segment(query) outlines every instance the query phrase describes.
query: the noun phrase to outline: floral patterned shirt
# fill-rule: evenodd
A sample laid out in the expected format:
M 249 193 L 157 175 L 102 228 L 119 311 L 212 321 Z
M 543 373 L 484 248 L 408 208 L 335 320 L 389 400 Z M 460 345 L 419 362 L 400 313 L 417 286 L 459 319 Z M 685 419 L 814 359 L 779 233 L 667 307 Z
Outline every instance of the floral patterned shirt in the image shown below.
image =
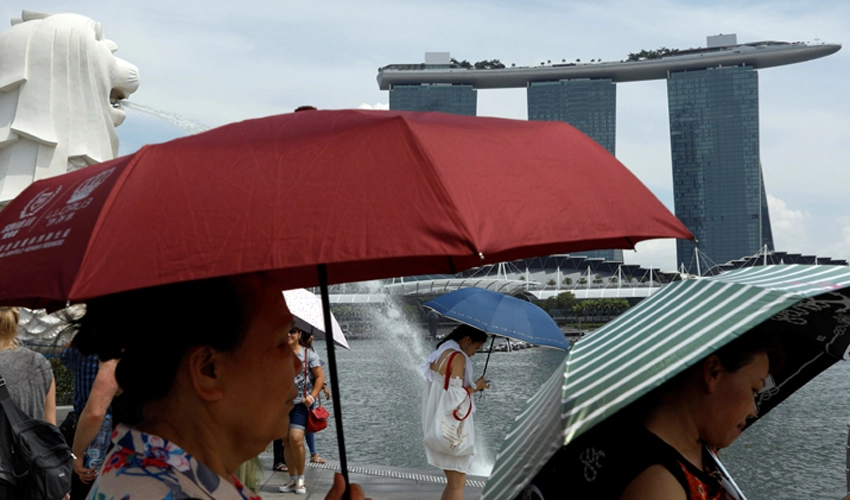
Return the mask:
M 105 461 L 102 469 L 88 496 L 88 500 L 117 500 L 154 499 L 173 500 L 195 498 L 205 498 L 241 500 L 261 500 L 260 496 L 255 496 L 240 483 L 235 477 L 231 477 L 235 486 L 218 475 L 175 444 L 154 435 L 144 433 L 119 425 L 113 432 L 112 438 L 115 448 Z

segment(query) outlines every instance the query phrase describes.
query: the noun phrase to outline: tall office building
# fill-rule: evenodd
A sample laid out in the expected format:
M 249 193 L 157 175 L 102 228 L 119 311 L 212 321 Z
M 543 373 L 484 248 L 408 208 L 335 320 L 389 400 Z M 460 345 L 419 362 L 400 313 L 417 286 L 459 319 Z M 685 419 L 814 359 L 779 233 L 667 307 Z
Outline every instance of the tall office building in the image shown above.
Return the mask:
M 705 48 L 650 51 L 624 61 L 558 64 L 485 69 L 474 69 L 453 62 L 448 53 L 426 53 L 425 64 L 392 64 L 379 69 L 377 79 L 380 90 L 390 90 L 391 109 L 433 109 L 424 104 L 402 106 L 394 101 L 393 92 L 428 93 L 422 87 L 443 85 L 450 92 L 465 93 L 473 102 L 478 89 L 527 88 L 529 120 L 564 120 L 583 131 L 613 154 L 616 136 L 615 129 L 616 83 L 667 79 L 674 186 L 675 213 L 699 240 L 699 249 L 717 264 L 755 254 L 765 244 L 772 251 L 773 241 L 759 157 L 758 88 L 757 70 L 807 61 L 830 55 L 841 49 L 839 44 L 810 44 L 801 42 L 761 41 L 739 44 L 734 33 L 707 37 Z M 677 264 L 695 272 L 694 244 L 680 240 L 677 244 Z M 589 256 L 619 259 L 622 254 L 603 253 L 589 252 Z M 458 112 L 450 104 L 439 110 Z
M 528 119 L 542 121 L 561 121 L 569 123 L 596 141 L 612 154 L 615 154 L 616 130 L 616 85 L 609 79 L 582 79 L 539 82 L 531 82 L 527 88 Z
M 390 109 L 395 110 L 422 111 L 435 111 L 462 115 L 473 116 L 477 115 L 477 91 L 470 85 L 438 84 L 417 84 L 413 85 L 394 85 L 389 92 L 389 99 Z
M 579 79 L 571 80 L 564 79 L 556 81 L 530 82 L 527 88 L 528 120 L 551 121 L 562 121 L 570 124 L 580 130 L 601 145 L 613 155 L 615 154 L 616 134 L 616 85 L 609 79 Z M 590 258 L 600 258 L 623 262 L 623 251 L 617 248 L 607 250 L 594 250 L 580 253 Z
M 757 253 L 765 243 L 772 251 L 773 241 L 759 157 L 758 74 L 751 66 L 741 65 L 671 73 L 667 81 L 674 191 L 675 214 L 697 237 L 699 250 L 717 264 Z M 677 263 L 692 272 L 696 271 L 693 242 L 677 240 Z

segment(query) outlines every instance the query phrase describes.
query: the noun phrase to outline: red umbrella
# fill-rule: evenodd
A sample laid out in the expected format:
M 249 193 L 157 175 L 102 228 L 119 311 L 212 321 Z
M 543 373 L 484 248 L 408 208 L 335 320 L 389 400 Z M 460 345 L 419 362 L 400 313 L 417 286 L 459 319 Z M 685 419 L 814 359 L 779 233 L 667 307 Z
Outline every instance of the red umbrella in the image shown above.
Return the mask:
M 636 242 L 651 238 L 693 238 L 686 228 L 620 163 L 595 142 L 565 123 L 521 121 L 428 113 L 347 110 L 301 112 L 240 122 L 158 145 L 147 146 L 132 155 L 34 183 L 0 212 L 0 303 L 37 307 L 174 282 L 262 271 L 275 271 L 282 289 L 427 273 L 453 273 L 478 265 L 533 256 L 605 248 L 633 248 Z M 328 344 L 329 362 L 334 366 L 333 342 Z M 335 405 L 339 387 L 332 376 Z

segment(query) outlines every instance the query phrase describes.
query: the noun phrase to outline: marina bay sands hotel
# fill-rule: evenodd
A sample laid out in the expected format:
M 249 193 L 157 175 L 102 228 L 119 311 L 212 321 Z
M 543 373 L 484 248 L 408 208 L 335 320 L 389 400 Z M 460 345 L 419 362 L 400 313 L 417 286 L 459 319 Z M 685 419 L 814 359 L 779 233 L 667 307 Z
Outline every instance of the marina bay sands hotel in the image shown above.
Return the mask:
M 840 45 L 795 43 L 769 41 L 738 44 L 736 34 L 708 36 L 706 48 L 650 53 L 633 61 L 553 64 L 529 67 L 478 69 L 463 67 L 452 61 L 448 53 L 427 53 L 424 64 L 394 64 L 380 68 L 377 78 L 380 89 L 389 91 L 390 108 L 399 110 L 438 111 L 467 115 L 476 115 L 478 89 L 527 88 L 528 120 L 562 121 L 570 123 L 614 154 L 616 134 L 616 83 L 663 79 L 667 80 L 670 137 L 672 157 L 675 213 L 697 238 L 699 250 L 717 264 L 755 254 L 766 244 L 773 251 L 773 240 L 760 164 L 758 78 L 757 70 L 816 59 L 838 52 Z M 694 242 L 677 240 L 677 263 L 694 272 Z M 590 256 L 622 261 L 622 250 L 588 252 Z

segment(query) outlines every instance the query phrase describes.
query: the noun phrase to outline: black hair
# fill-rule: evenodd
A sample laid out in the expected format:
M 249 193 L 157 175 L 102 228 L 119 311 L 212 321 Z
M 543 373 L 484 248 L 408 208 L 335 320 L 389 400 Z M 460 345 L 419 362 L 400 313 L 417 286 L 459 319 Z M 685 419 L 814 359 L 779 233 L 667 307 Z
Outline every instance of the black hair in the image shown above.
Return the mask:
M 461 324 L 435 346 L 438 348 L 447 341 L 452 340 L 459 342 L 465 337 L 469 337 L 474 342 L 485 342 L 487 339 L 487 333 L 481 330 L 466 324 Z
M 760 353 L 767 354 L 771 373 L 779 371 L 784 363 L 784 355 L 782 339 L 779 335 L 757 327 L 754 331 L 749 332 L 733 340 L 713 353 L 718 357 L 725 370 L 735 372 L 752 361 Z
M 251 315 L 250 301 L 243 298 L 236 283 L 229 278 L 213 278 L 135 290 L 88 300 L 85 314 L 78 322 L 78 336 L 93 340 L 100 360 L 120 358 L 115 374 L 117 382 L 128 397 L 139 404 L 163 398 L 171 391 L 181 359 L 193 346 L 206 345 L 223 352 L 231 351 L 238 347 L 247 330 Z
M 313 335 L 311 331 L 301 330 L 303 329 L 297 329 L 302 332 L 299 338 L 299 344 L 304 347 L 307 348 L 313 349 L 312 347 L 308 346 L 306 340 L 313 337 Z
M 83 329 L 78 327 L 82 320 L 66 317 L 65 320 L 69 323 L 72 330 L 76 329 L 76 333 L 74 334 L 70 344 L 73 348 L 77 349 L 80 353 L 86 356 L 97 353 L 97 344 L 91 329 Z

